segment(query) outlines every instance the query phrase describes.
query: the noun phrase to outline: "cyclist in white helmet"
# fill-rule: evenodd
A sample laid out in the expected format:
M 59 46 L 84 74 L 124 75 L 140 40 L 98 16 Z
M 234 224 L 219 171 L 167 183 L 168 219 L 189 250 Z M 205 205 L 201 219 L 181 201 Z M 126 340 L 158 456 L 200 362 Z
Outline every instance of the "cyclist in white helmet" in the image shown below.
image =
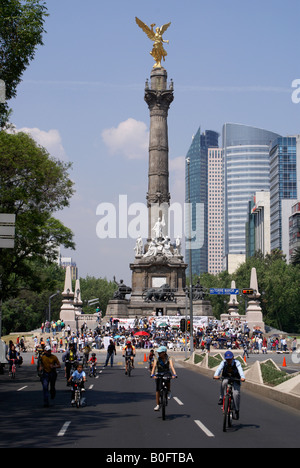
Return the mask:
M 152 369 L 151 377 L 156 378 L 158 377 L 154 376 L 158 373 L 169 373 L 173 380 L 177 377 L 172 358 L 169 357 L 167 353 L 167 347 L 162 346 L 157 350 L 158 356 L 154 361 Z M 153 411 L 159 411 L 160 407 L 160 381 L 158 378 L 156 388 L 156 402 L 157 404 Z M 172 398 L 171 391 L 170 381 L 168 381 L 168 399 Z

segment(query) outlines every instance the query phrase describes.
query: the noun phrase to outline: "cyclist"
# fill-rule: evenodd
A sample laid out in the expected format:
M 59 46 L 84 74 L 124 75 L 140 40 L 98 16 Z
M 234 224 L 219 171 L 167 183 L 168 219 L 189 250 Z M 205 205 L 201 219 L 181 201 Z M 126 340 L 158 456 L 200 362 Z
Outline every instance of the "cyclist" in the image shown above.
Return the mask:
M 155 358 L 152 369 L 151 377 L 157 379 L 156 386 L 156 402 L 157 404 L 153 411 L 159 411 L 160 407 L 160 388 L 161 380 L 156 377 L 155 373 L 169 373 L 173 380 L 177 377 L 174 366 L 172 358 L 168 356 L 167 351 L 167 347 L 161 346 L 157 351 L 158 355 L 158 359 Z M 172 399 L 170 380 L 167 384 L 168 386 L 168 399 Z
M 88 362 L 89 362 L 90 366 L 90 376 L 93 374 L 93 370 L 94 371 L 96 375 L 96 365 L 97 361 L 96 354 L 94 353 L 92 353 L 92 355 Z
M 244 382 L 245 378 L 242 366 L 239 361 L 234 359 L 234 355 L 231 351 L 227 351 L 224 356 L 225 360 L 219 366 L 215 373 L 214 378 L 218 380 L 223 376 L 223 380 L 221 386 L 220 398 L 218 403 L 220 406 L 223 405 L 223 400 L 226 389 L 227 388 L 228 380 L 231 377 L 238 379 L 242 382 Z M 235 411 L 233 418 L 237 420 L 239 419 L 240 403 L 240 382 L 234 380 L 233 385 L 233 397 L 234 401 Z
M 83 362 L 87 364 L 89 361 L 89 355 L 91 351 L 91 348 L 89 344 L 87 343 L 86 343 L 83 349 L 83 354 L 84 354 L 83 358 Z
M 67 380 L 67 384 L 69 387 L 69 382 L 72 366 L 73 365 L 80 359 L 80 357 L 75 350 L 75 346 L 74 343 L 70 343 L 69 347 L 69 351 L 68 351 L 64 354 L 62 358 L 65 363 L 65 376 Z
M 78 380 L 82 381 L 80 383 L 80 387 L 82 392 L 85 392 L 84 384 L 86 381 L 86 374 L 83 370 L 83 366 L 82 364 L 78 364 L 77 367 L 77 369 L 73 372 L 68 381 L 70 383 Z M 71 401 L 71 405 L 75 403 L 75 391 L 74 387 L 72 387 Z
M 131 359 L 132 363 L 132 368 L 134 368 L 134 359 L 136 355 L 136 351 L 135 348 L 130 341 L 127 341 L 126 345 L 123 350 L 123 357 L 125 357 L 125 375 L 127 375 L 128 364 L 128 360 Z
M 43 387 L 44 403 L 44 407 L 49 407 L 49 383 L 50 385 L 50 393 L 51 399 L 54 399 L 56 394 L 55 385 L 57 377 L 56 369 L 62 367 L 58 359 L 55 355 L 51 354 L 51 347 L 46 345 L 45 349 L 44 354 L 41 358 L 41 363 L 39 371 L 42 372 L 41 377 L 41 382 Z

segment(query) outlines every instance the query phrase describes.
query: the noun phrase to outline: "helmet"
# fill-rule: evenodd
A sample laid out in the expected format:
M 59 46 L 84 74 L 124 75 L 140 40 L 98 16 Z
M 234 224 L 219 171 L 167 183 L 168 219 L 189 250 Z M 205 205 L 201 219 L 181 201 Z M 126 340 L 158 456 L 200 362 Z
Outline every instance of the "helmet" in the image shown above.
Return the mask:
M 165 346 L 161 346 L 157 349 L 157 353 L 159 354 L 164 352 L 165 354 L 167 351 L 167 347 Z
M 127 346 L 131 346 L 132 345 L 131 341 L 127 341 L 126 344 Z
M 234 358 L 234 356 L 232 352 L 231 351 L 227 351 L 225 354 L 225 360 L 229 360 Z
M 46 353 L 47 351 L 51 351 L 51 348 L 48 344 L 45 348 Z

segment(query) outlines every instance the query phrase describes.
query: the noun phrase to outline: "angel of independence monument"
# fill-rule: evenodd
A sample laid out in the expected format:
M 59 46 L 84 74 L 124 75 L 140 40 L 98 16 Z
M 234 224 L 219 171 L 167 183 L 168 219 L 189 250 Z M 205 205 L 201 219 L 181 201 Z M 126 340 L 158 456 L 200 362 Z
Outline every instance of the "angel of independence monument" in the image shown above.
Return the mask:
M 168 128 L 167 119 L 170 106 L 174 98 L 173 81 L 169 84 L 167 80 L 167 72 L 161 65 L 167 54 L 163 46 L 164 41 L 162 36 L 171 24 L 167 24 L 154 30 L 155 23 L 150 28 L 137 18 L 137 23 L 154 43 L 151 53 L 155 61 L 150 77 L 150 81 L 146 81 L 144 98 L 148 106 L 150 113 L 149 157 L 147 202 L 148 212 L 148 238 L 145 246 L 141 237 L 136 241 L 134 262 L 129 265 L 132 272 L 132 287 L 128 288 L 121 282 L 114 298 L 109 302 L 106 315 L 119 318 L 155 315 L 184 315 L 186 307 L 186 273 L 187 265 L 184 261 L 181 250 L 181 239 L 177 238 L 172 243 L 169 237 L 169 210 L 170 204 L 169 181 L 169 161 Z M 194 314 L 212 316 L 209 301 L 203 301 L 203 297 L 195 297 Z M 132 294 L 129 301 L 128 294 Z

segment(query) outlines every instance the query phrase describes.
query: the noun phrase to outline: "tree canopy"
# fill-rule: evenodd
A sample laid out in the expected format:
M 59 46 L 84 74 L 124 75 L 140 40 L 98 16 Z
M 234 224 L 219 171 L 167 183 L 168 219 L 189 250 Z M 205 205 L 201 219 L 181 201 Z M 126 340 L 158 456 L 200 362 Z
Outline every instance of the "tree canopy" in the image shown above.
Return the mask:
M 253 257 L 248 258 L 246 262 L 240 266 L 233 275 L 229 275 L 227 271 L 215 276 L 207 274 L 202 274 L 200 280 L 203 286 L 209 288 L 213 287 L 218 288 L 231 288 L 231 280 L 235 280 L 237 289 L 249 288 L 250 284 L 251 269 L 256 267 L 259 291 L 261 295 L 261 305 L 263 313 L 263 317 L 266 324 L 283 331 L 291 333 L 300 333 L 300 265 L 287 264 L 285 256 L 278 249 L 269 254 L 264 257 L 261 252 L 257 252 Z M 228 297 L 224 296 L 208 296 L 213 306 L 213 313 L 218 319 L 222 313 L 227 312 L 227 307 Z M 241 315 L 245 314 L 247 297 L 238 296 L 239 308 L 239 312 Z
M 6 101 L 16 97 L 18 84 L 21 82 L 23 73 L 34 58 L 38 45 L 43 45 L 44 22 L 47 15 L 46 3 L 42 0 L 1 0 L 0 7 L 0 79 L 4 81 L 6 90 Z M 7 102 L 0 104 L 0 127 L 4 127 L 7 123 L 10 112 Z
M 16 225 L 15 246 L 14 250 L 6 249 L 0 249 L 0 277 L 2 281 L 2 294 L 4 298 L 18 291 L 21 287 L 38 288 L 39 281 L 32 266 L 37 259 L 46 262 L 56 260 L 58 247 L 62 245 L 67 248 L 74 248 L 73 233 L 58 220 L 53 217 L 53 213 L 69 206 L 70 197 L 74 194 L 73 185 L 68 173 L 71 167 L 71 163 L 65 163 L 52 158 L 44 148 L 37 145 L 33 139 L 25 133 L 9 134 L 3 131 L 0 134 L 0 213 L 16 214 Z

